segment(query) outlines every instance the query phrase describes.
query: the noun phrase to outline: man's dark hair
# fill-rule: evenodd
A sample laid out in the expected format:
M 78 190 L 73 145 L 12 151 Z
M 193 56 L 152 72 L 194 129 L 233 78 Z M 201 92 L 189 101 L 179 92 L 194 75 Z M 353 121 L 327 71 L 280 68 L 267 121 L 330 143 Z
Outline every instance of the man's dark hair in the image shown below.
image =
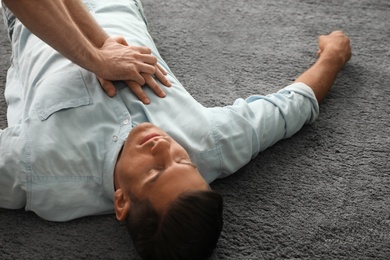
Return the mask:
M 161 215 L 156 211 L 149 200 L 142 200 L 132 197 L 132 206 L 125 220 L 126 225 L 134 244 L 135 248 L 138 253 L 144 260 L 175 259 L 206 259 L 211 256 L 215 248 L 222 229 L 223 223 L 222 213 L 223 209 L 223 200 L 220 194 L 211 190 L 205 191 L 192 191 L 183 193 L 169 205 L 168 209 Z

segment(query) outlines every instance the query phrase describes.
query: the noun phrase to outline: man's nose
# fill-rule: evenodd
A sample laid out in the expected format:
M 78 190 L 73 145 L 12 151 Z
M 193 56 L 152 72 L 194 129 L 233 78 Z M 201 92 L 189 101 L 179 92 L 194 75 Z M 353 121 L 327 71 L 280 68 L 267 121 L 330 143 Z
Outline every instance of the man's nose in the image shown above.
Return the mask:
M 162 163 L 166 164 L 172 161 L 171 150 L 170 152 L 171 145 L 169 141 L 165 139 L 158 139 L 156 141 L 151 149 L 151 151 L 152 155 Z

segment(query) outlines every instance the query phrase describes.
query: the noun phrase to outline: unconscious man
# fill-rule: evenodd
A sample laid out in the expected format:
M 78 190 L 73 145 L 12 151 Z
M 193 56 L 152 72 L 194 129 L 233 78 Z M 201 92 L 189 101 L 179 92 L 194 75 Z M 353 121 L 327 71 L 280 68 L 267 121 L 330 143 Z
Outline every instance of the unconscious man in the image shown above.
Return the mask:
M 3 9 L 13 52 L 7 76 L 5 95 L 8 107 L 7 113 L 8 127 L 0 131 L 0 207 L 14 209 L 24 208 L 50 221 L 65 221 L 89 215 L 116 213 L 118 220 L 125 221 L 137 251 L 144 259 L 205 259 L 213 253 L 222 228 L 222 197 L 208 186 L 210 182 L 234 173 L 258 154 L 278 141 L 292 136 L 305 124 L 314 122 L 319 113 L 319 104 L 331 88 L 338 73 L 351 56 L 349 40 L 340 30 L 319 38 L 318 60 L 293 83 L 277 92 L 266 96 L 255 94 L 245 99 L 238 99 L 231 106 L 207 108 L 198 103 L 184 88 L 161 57 L 148 31 L 141 3 L 136 0 L 84 1 L 85 7 L 78 0 L 58 1 L 48 0 L 48 8 L 36 11 L 26 11 L 29 0 L 4 0 Z M 66 14 L 64 22 L 71 21 L 68 31 L 76 26 L 75 37 L 80 40 L 63 43 L 54 37 L 49 24 L 32 19 L 38 14 L 44 19 L 51 19 L 49 3 L 63 12 L 56 17 Z M 122 75 L 121 58 L 109 60 L 115 52 L 136 51 L 136 70 L 127 77 Z M 87 14 L 95 20 L 88 22 Z M 124 38 L 110 37 L 121 34 Z M 91 56 L 85 53 L 93 49 Z M 94 60 L 95 53 L 101 59 Z M 41 26 L 49 26 L 44 31 Z

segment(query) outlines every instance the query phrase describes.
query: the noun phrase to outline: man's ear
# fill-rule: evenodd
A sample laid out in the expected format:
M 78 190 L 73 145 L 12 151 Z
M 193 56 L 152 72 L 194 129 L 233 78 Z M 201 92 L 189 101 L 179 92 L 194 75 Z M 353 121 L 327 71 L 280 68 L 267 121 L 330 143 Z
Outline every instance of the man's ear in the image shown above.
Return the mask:
M 129 211 L 131 202 L 129 197 L 125 195 L 122 189 L 118 189 L 115 191 L 114 198 L 114 205 L 116 214 L 116 218 L 120 221 L 124 221 Z

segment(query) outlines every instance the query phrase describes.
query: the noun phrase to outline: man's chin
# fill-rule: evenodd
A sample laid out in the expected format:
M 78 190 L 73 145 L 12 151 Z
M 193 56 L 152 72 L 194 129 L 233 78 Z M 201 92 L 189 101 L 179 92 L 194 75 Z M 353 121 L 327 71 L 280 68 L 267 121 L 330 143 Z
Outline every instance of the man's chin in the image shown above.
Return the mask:
M 132 128 L 129 134 L 129 138 L 135 135 L 137 135 L 142 132 L 148 129 L 155 127 L 154 125 L 148 122 L 145 122 L 141 123 Z
M 132 129 L 129 134 L 128 139 L 129 140 L 132 142 L 134 141 L 135 143 L 140 144 L 145 137 L 145 135 L 150 134 L 154 132 L 159 135 L 166 135 L 166 133 L 156 126 L 148 122 L 144 122 L 139 124 Z

